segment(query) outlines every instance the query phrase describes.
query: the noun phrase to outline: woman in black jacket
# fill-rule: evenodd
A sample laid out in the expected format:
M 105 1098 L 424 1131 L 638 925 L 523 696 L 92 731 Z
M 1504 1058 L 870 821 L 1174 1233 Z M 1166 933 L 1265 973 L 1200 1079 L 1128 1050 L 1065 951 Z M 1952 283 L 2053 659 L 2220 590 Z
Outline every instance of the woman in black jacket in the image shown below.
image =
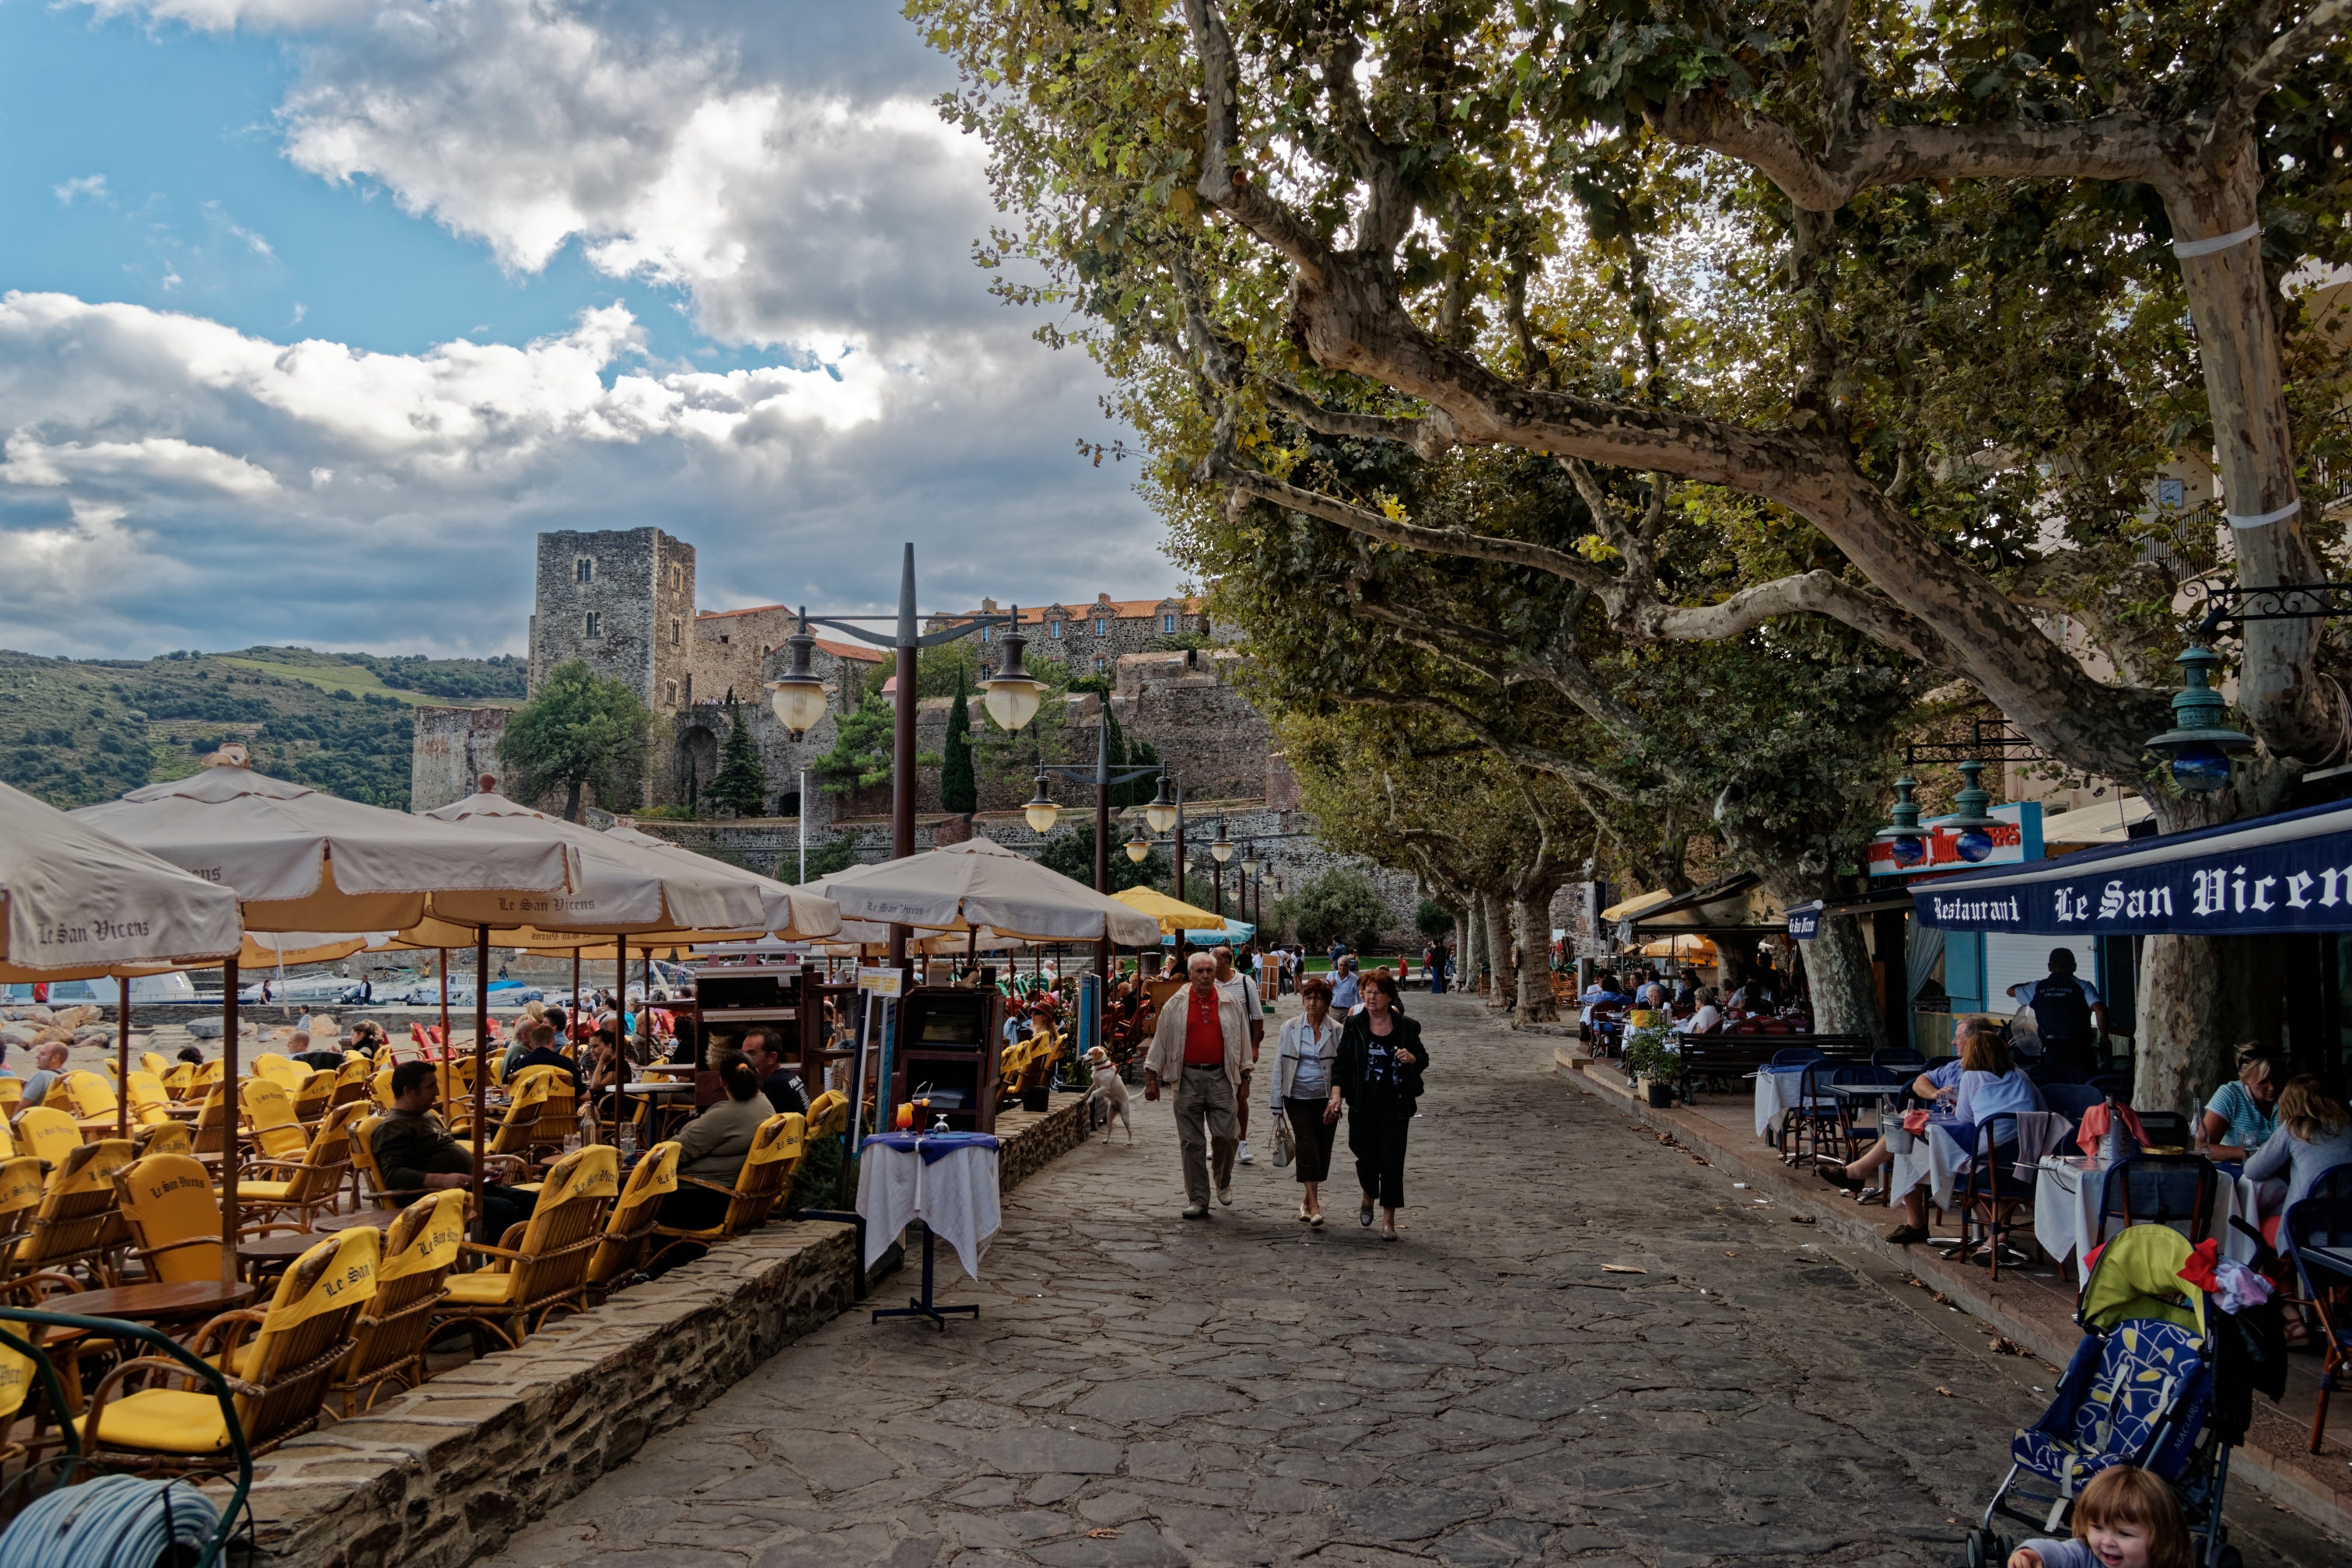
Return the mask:
M 1334 1097 L 1344 1097 L 1349 1107 L 1349 1141 L 1363 1194 L 1359 1223 L 1370 1227 L 1376 1202 L 1385 1210 L 1382 1240 L 1397 1241 L 1396 1215 L 1402 1204 L 1402 1171 L 1409 1128 L 1420 1095 L 1427 1059 L 1419 1025 L 1397 1009 L 1397 985 L 1385 969 L 1366 973 L 1360 982 L 1363 1010 L 1347 1019 L 1335 1062 Z

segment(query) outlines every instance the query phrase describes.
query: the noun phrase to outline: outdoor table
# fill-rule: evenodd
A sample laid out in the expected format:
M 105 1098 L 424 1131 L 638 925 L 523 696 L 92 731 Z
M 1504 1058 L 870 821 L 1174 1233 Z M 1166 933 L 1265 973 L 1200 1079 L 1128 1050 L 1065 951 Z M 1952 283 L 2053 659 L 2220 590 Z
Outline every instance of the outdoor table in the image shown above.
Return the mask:
M 2338 1274 L 2347 1280 L 2352 1280 L 2352 1247 L 2305 1247 L 2298 1249 L 2298 1256 L 2307 1268 L 2316 1268 Z
M 2035 1167 L 2034 1232 L 2042 1249 L 2061 1266 L 2094 1249 L 2109 1164 L 2103 1157 L 2048 1155 Z M 2252 1262 L 2254 1244 L 2230 1223 L 2235 1214 L 2253 1215 L 2254 1184 L 2223 1173 L 2217 1183 L 2210 1235 L 2220 1239 L 2221 1255 L 2243 1263 Z
M 651 1063 L 644 1065 L 642 1070 L 650 1074 L 691 1075 L 700 1070 L 691 1063 Z
M 1931 1118 L 1925 1132 L 1912 1135 L 1902 1129 L 1899 1117 L 1883 1112 L 1880 1120 L 1881 1136 L 1888 1141 L 1891 1158 L 1887 1191 L 1890 1205 L 1925 1182 L 1928 1184 L 1931 1203 L 1939 1210 L 1951 1207 L 1955 1180 L 1968 1162 L 1969 1154 L 1958 1143 L 1951 1129 L 1958 1124 L 1950 1120 Z
M 257 1294 L 257 1287 L 243 1282 L 228 1283 L 211 1280 L 176 1283 L 142 1283 L 77 1293 L 57 1299 L 58 1308 L 69 1306 L 75 1315 L 163 1324 L 207 1320 L 220 1312 L 241 1307 Z
M 619 1091 L 625 1094 L 660 1097 L 694 1093 L 695 1084 L 664 1080 L 644 1080 L 624 1083 Z
M 313 1222 L 313 1229 L 321 1235 L 331 1234 L 358 1226 L 371 1226 L 380 1229 L 388 1229 L 403 1210 L 397 1208 L 375 1207 L 349 1214 L 319 1215 Z
M 886 1317 L 922 1316 L 944 1329 L 944 1312 L 979 1312 L 976 1303 L 940 1308 L 932 1300 L 934 1237 L 947 1237 L 967 1276 L 976 1280 L 980 1250 L 1001 1226 L 997 1138 L 975 1133 L 887 1133 L 867 1136 L 862 1143 L 856 1210 L 866 1222 L 865 1267 L 868 1271 L 916 1217 L 925 1225 L 923 1294 L 907 1308 L 876 1310 L 874 1321 Z
M 240 1264 L 251 1264 L 257 1281 L 263 1273 L 289 1265 L 310 1248 L 330 1238 L 330 1234 L 312 1231 L 238 1238 L 236 1252 Z
M 1761 1068 L 1755 1073 L 1755 1128 L 1758 1138 L 1775 1142 L 1782 1117 L 1797 1107 L 1801 1096 L 1805 1063 L 1789 1066 Z

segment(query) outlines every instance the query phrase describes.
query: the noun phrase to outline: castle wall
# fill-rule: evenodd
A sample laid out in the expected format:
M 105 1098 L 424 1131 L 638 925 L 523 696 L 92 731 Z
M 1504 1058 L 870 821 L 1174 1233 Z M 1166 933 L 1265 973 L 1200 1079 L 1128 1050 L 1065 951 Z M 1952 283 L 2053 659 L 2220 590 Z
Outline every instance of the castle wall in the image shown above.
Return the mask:
M 513 795 L 511 775 L 498 759 L 497 749 L 510 717 L 509 709 L 425 706 L 416 709 L 412 762 L 411 811 L 423 814 L 474 794 L 479 775 L 489 773 L 499 779 L 499 793 Z
M 574 658 L 584 660 L 598 676 L 625 682 L 656 712 L 673 711 L 686 702 L 692 656 L 696 553 L 690 545 L 651 527 L 623 531 L 557 531 L 538 535 L 529 685 L 535 694 L 553 668 Z

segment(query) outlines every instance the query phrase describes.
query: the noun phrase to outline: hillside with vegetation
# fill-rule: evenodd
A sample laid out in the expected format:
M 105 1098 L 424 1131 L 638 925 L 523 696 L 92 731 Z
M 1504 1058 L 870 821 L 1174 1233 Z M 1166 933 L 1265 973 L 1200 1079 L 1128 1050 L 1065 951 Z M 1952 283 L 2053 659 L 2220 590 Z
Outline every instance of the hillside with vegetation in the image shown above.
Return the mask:
M 319 652 L 304 648 L 256 647 L 223 654 L 177 652 L 142 661 L 82 661 L 0 650 L 0 779 L 64 808 L 106 800 L 146 783 L 186 775 L 226 741 L 244 741 L 257 770 L 371 804 L 404 810 L 408 806 L 414 707 L 447 702 L 510 706 L 522 700 L 527 668 L 521 658 L 447 659 Z

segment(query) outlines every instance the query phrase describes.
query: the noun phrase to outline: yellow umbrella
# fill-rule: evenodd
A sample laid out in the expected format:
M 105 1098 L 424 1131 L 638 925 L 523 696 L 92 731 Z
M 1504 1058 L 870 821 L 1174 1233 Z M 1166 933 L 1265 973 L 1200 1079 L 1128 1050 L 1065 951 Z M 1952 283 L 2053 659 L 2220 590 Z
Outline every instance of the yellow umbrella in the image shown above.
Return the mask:
M 1647 957 L 1680 958 L 1702 964 L 1715 964 L 1717 961 L 1717 953 L 1714 943 L 1706 937 L 1696 935 L 1672 935 L 1655 939 L 1640 948 L 1640 952 Z
M 1187 930 L 1221 929 L 1227 923 L 1224 917 L 1180 901 L 1150 888 L 1139 886 L 1110 895 L 1116 900 L 1158 920 L 1160 934 L 1166 935 Z

